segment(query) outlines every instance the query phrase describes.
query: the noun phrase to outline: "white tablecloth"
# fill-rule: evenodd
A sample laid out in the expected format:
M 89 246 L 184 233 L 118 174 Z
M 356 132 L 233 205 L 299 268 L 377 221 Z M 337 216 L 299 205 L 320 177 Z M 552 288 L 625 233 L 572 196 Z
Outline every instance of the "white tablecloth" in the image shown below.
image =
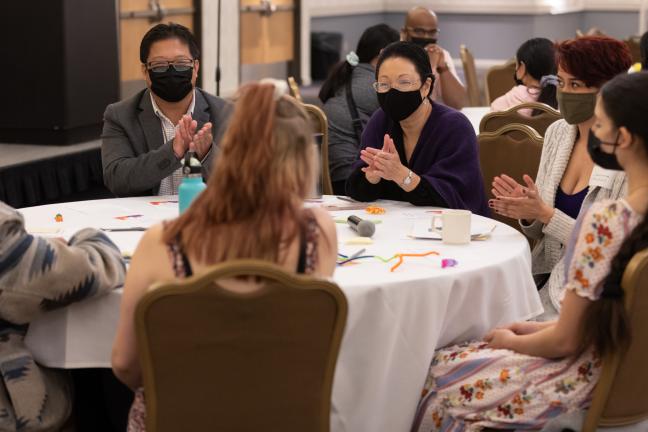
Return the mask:
M 419 253 L 434 250 L 441 255 L 422 258 L 407 258 L 396 271 L 390 272 L 391 265 L 375 259 L 365 259 L 358 264 L 337 268 L 334 278 L 348 298 L 349 314 L 336 371 L 333 392 L 332 431 L 408 431 L 434 350 L 447 344 L 480 337 L 493 326 L 532 317 L 543 311 L 530 271 L 530 254 L 527 239 L 511 228 L 498 222 L 491 239 L 460 246 L 449 246 L 434 240 L 415 240 L 408 236 L 415 221 L 429 220 L 433 214 L 430 208 L 417 208 L 403 203 L 381 202 L 388 212 L 380 216 L 367 215 L 363 210 L 332 212 L 336 220 L 354 213 L 369 219 L 379 219 L 373 245 L 366 246 L 366 253 L 388 257 L 398 253 Z M 89 367 L 110 367 L 110 352 L 116 326 L 121 292 L 115 291 L 109 295 L 52 312 L 30 326 L 26 341 L 38 362 L 48 366 L 68 368 Z M 32 232 L 66 237 L 82 226 L 106 227 L 148 225 L 157 220 L 174 216 L 177 212 L 176 203 L 149 204 L 165 198 L 148 197 L 62 204 L 21 209 Z M 124 251 L 133 251 L 142 232 L 108 233 Z M 344 224 L 338 224 L 339 251 L 349 255 L 361 247 L 345 244 L 355 234 Z M 441 268 L 442 258 L 453 258 L 459 263 L 455 268 Z M 64 222 L 56 223 L 53 219 L 56 213 L 63 214 Z M 347 204 L 332 197 L 325 197 L 325 201 Z M 62 228 L 59 233 L 50 233 L 52 226 Z M 140 215 L 122 220 L 114 217 Z M 473 215 L 474 221 L 486 219 Z
M 490 107 L 464 107 L 461 111 L 470 121 L 473 126 L 475 130 L 476 134 L 479 134 L 479 125 L 482 119 L 486 114 L 490 112 Z

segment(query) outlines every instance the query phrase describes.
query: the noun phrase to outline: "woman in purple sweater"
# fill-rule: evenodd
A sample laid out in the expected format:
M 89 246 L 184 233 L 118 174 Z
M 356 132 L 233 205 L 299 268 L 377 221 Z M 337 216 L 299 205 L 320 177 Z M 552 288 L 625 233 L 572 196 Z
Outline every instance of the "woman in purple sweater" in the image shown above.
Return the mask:
M 346 192 L 350 197 L 363 201 L 386 199 L 410 202 L 415 205 L 466 209 L 487 217 L 489 213 L 480 169 L 475 131 L 467 118 L 459 112 L 432 101 L 429 97 L 434 84 L 434 78 L 427 55 L 420 47 L 408 42 L 395 42 L 384 49 L 377 63 L 375 88 L 381 108 L 376 111 L 363 132 L 360 155 L 346 184 Z

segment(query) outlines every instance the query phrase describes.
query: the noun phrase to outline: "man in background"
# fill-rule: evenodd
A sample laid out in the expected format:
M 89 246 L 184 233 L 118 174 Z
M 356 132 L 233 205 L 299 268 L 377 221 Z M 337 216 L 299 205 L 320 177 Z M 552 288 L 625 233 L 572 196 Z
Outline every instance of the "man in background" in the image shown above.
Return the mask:
M 462 109 L 467 103 L 467 93 L 466 89 L 459 79 L 452 59 L 449 53 L 437 43 L 439 33 L 438 20 L 434 12 L 424 7 L 413 7 L 406 16 L 405 26 L 401 31 L 401 39 L 419 45 L 427 51 L 435 78 L 435 83 L 431 98 L 455 109 Z
M 198 45 L 188 28 L 178 24 L 157 24 L 147 32 L 140 44 L 140 59 L 147 88 L 129 99 L 108 106 L 105 112 L 102 136 L 102 160 L 105 185 L 117 196 L 148 195 L 176 195 L 182 178 L 181 163 L 187 151 L 194 150 L 203 164 L 203 178 L 209 175 L 216 150 L 225 129 L 231 108 L 225 100 L 211 95 L 196 87 L 196 81 L 200 65 Z

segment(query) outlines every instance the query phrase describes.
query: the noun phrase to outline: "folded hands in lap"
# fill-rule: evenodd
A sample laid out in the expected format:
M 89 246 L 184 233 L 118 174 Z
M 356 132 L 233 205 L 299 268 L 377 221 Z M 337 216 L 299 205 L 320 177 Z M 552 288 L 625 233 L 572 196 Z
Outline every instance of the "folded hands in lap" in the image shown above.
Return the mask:
M 510 342 L 515 336 L 526 335 L 538 332 L 552 324 L 551 322 L 519 321 L 502 327 L 498 327 L 492 330 L 484 336 L 484 341 L 488 343 L 488 347 L 494 349 L 510 349 L 511 344 Z

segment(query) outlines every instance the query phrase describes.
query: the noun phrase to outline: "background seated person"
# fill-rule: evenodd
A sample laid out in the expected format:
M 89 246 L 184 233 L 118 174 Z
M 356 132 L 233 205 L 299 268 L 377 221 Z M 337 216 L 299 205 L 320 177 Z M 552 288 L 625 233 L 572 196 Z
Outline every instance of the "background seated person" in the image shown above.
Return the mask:
M 516 54 L 516 69 L 514 75 L 516 86 L 508 92 L 493 101 L 491 105 L 491 111 L 504 111 L 525 102 L 537 102 L 546 104 L 554 108 L 558 107 L 556 96 L 557 77 L 555 76 L 557 72 L 554 43 L 547 38 L 533 38 L 523 43 L 519 48 Z M 529 116 L 533 114 L 531 109 L 520 109 L 520 114 Z
M 434 80 L 426 52 L 417 45 L 407 42 L 396 42 L 385 48 L 378 60 L 375 85 L 381 108 L 375 112 L 363 133 L 360 157 L 346 183 L 347 195 L 361 201 L 373 201 L 379 199 L 389 199 L 409 202 L 415 205 L 444 207 L 469 210 L 480 215 L 488 215 L 487 201 L 484 192 L 479 162 L 475 131 L 467 118 L 461 113 L 445 106 L 431 101 L 429 96 Z
M 351 171 L 351 166 L 356 159 L 359 151 L 362 130 L 371 116 L 379 106 L 377 97 L 372 85 L 375 80 L 375 67 L 380 51 L 389 44 L 399 40 L 398 32 L 384 23 L 368 28 L 363 32 L 355 52 L 349 53 L 346 59 L 334 67 L 320 90 L 319 97 L 324 104 L 323 109 L 328 119 L 329 141 L 329 166 L 334 195 L 345 195 L 345 182 Z M 354 125 L 353 120 L 355 113 L 360 123 Z
M 401 31 L 401 40 L 414 43 L 425 49 L 428 55 L 431 69 L 434 76 L 434 85 L 431 96 L 432 100 L 439 102 L 456 109 L 462 109 L 467 104 L 467 90 L 458 77 L 454 63 L 448 51 L 437 44 L 440 31 L 436 14 L 428 8 L 418 6 L 411 9 L 406 16 L 405 26 Z
M 632 331 L 625 309 L 621 280 L 626 266 L 635 253 L 648 248 L 648 220 L 644 217 L 648 209 L 648 132 L 645 119 L 648 108 L 648 74 L 623 74 L 603 86 L 596 108 L 596 122 L 590 138 L 589 151 L 594 161 L 612 169 L 624 169 L 628 177 L 628 194 L 626 198 L 596 202 L 579 217 L 566 255 L 568 264 L 562 309 L 557 320 L 545 322 L 521 322 L 495 329 L 485 336 L 485 342 L 472 342 L 438 350 L 433 358 L 412 431 L 504 429 L 511 430 L 540 430 L 551 418 L 581 412 L 589 407 L 593 391 L 600 376 L 603 357 L 626 349 Z M 639 334 L 632 343 L 646 341 Z
M 640 39 L 640 44 L 639 48 L 640 52 L 640 61 L 632 65 L 628 71 L 630 73 L 634 73 L 642 71 L 648 71 L 648 32 L 645 32 Z
M 213 96 L 195 87 L 200 64 L 198 46 L 193 36 L 187 28 L 178 24 L 156 24 L 143 38 L 140 47 L 140 59 L 142 63 L 142 72 L 148 87 L 129 99 L 108 106 L 105 112 L 102 136 L 102 159 L 104 182 L 108 189 L 117 196 L 142 195 L 176 195 L 181 178 L 181 160 L 193 141 L 198 156 L 203 162 L 203 176 L 207 177 L 211 170 L 212 162 L 216 152 L 211 149 L 217 146 L 225 129 L 230 107 L 224 100 Z
M 563 119 L 554 122 L 546 131 L 536 182 L 528 175 L 524 176 L 525 185 L 521 185 L 505 174 L 494 178 L 492 191 L 496 198 L 490 201 L 490 206 L 499 214 L 518 219 L 523 232 L 531 238 L 537 240 L 532 252 L 532 270 L 542 298 L 545 312 L 542 319 L 554 318 L 559 310 L 562 293 L 565 283 L 564 252 L 582 208 L 587 209 L 596 201 L 604 199 L 617 199 L 623 196 L 626 190 L 626 175 L 621 171 L 609 170 L 594 164 L 587 150 L 590 129 L 595 125 L 594 110 L 597 94 L 603 84 L 617 75 L 625 72 L 631 63 L 630 51 L 623 42 L 608 37 L 585 36 L 562 42 L 557 46 L 558 84 L 557 98 Z
M 146 232 L 135 252 L 125 285 L 117 334 L 113 349 L 112 363 L 116 376 L 133 390 L 142 387 L 142 377 L 137 352 L 134 323 L 134 311 L 138 302 L 154 282 L 173 280 L 203 273 L 211 265 L 234 259 L 260 259 L 276 263 L 289 271 L 324 277 L 332 276 L 336 264 L 337 252 L 336 227 L 328 212 L 320 208 L 304 209 L 304 200 L 314 190 L 318 174 L 316 147 L 307 113 L 295 99 L 275 90 L 275 85 L 254 83 L 240 89 L 230 127 L 223 138 L 222 151 L 216 163 L 217 175 L 210 178 L 207 188 L 183 215 L 165 225 L 156 225 Z M 145 408 L 143 394 L 140 389 L 136 394 L 129 421 L 129 432 L 144 430 Z M 237 292 L 249 292 L 259 287 L 250 281 L 233 280 L 223 286 Z
M 24 340 L 30 322 L 49 311 L 66 306 L 74 302 L 98 296 L 123 285 L 125 268 L 120 251 L 104 234 L 94 229 L 84 229 L 75 234 L 68 243 L 61 239 L 51 239 L 35 237 L 26 232 L 22 215 L 0 201 L 0 368 L 2 375 L 0 382 L 0 431 L 59 431 L 72 411 L 72 385 L 68 372 L 39 366 L 25 345 Z

